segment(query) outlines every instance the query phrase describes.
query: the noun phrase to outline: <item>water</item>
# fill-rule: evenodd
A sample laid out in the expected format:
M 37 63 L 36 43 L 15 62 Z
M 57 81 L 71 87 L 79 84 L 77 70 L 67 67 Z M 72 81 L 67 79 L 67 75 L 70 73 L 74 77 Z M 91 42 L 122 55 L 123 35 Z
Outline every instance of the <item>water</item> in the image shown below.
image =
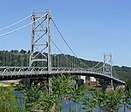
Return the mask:
M 62 112 L 89 112 L 86 110 L 82 110 L 82 105 L 75 103 L 71 101 L 65 100 L 66 101 L 62 102 Z M 21 112 L 22 109 L 24 109 L 24 105 L 25 103 L 23 94 L 19 91 L 14 91 L 14 93 L 13 93 L 16 98 L 16 104 L 19 108 L 19 112 Z M 124 112 L 124 107 L 122 104 L 118 111 L 119 112 Z M 92 112 L 104 112 L 100 110 L 101 109 L 94 108 L 94 111 Z M 126 106 L 126 112 L 131 112 L 131 110 L 129 110 Z
M 62 112 L 88 112 L 87 110 L 82 110 L 82 105 L 72 102 L 68 101 L 64 102 L 62 104 Z M 119 112 L 124 112 L 124 105 L 120 105 L 120 107 L 118 111 Z M 97 108 L 95 108 L 94 107 L 93 112 L 103 112 L 103 111 Z M 131 110 L 126 107 L 126 112 L 131 112 Z M 72 108 L 71 109 L 71 107 L 72 107 Z M 70 111 L 70 110 L 71 110 L 72 111 Z
M 24 96 L 20 91 L 14 91 L 13 94 L 16 98 L 16 105 L 19 109 L 19 112 L 21 112 L 22 109 L 24 109 L 24 103 L 25 105 Z

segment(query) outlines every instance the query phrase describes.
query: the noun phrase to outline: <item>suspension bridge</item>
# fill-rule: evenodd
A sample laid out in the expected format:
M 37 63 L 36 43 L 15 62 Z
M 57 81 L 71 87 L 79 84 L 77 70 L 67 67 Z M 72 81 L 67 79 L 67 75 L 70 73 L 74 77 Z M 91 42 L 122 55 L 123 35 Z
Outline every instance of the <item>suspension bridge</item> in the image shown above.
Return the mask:
M 47 12 L 41 13 L 32 12 L 32 14 L 19 21 L 15 23 L 0 29 L 0 31 L 5 30 L 22 22 L 31 17 L 32 21 L 29 23 L 23 26 L 5 33 L 1 34 L 0 33 L 0 37 L 7 37 L 5 36 L 18 31 L 21 30 L 30 25 L 32 26 L 31 33 L 31 44 L 30 51 L 28 55 L 28 64 L 25 66 L 10 66 L 6 65 L 4 66 L 0 66 L 0 80 L 11 80 L 27 78 L 36 78 L 49 77 L 56 74 L 68 74 L 82 76 L 92 76 L 98 78 L 102 78 L 111 81 L 112 84 L 114 82 L 120 84 L 124 84 L 126 83 L 118 78 L 120 77 L 114 77 L 119 75 L 117 75 L 112 73 L 112 55 L 110 54 L 106 54 L 105 53 L 103 62 L 99 62 L 95 65 L 90 67 L 87 63 L 78 57 L 67 42 L 57 26 L 55 22 L 51 16 L 50 11 L 45 11 Z M 54 26 L 60 37 L 71 52 L 72 52 L 73 56 L 66 55 L 51 38 L 50 25 L 51 21 Z M 52 48 L 53 45 L 59 53 L 53 53 L 51 48 Z

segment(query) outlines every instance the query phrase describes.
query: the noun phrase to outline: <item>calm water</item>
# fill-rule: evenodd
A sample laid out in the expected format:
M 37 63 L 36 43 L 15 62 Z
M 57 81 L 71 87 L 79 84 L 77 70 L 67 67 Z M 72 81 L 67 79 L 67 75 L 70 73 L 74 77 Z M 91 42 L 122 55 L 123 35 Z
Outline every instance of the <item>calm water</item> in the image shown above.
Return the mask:
M 24 95 L 19 91 L 14 91 L 14 93 L 13 93 L 16 98 L 16 104 L 19 108 L 19 110 L 24 109 L 24 103 L 25 103 L 24 99 Z M 21 112 L 20 110 L 19 112 Z
M 81 109 L 82 105 L 77 104 L 72 102 L 70 103 L 70 102 L 64 102 L 62 103 L 62 112 L 70 112 L 71 109 L 70 108 L 71 106 L 73 107 L 71 112 L 89 112 L 87 110 L 83 110 Z M 124 112 L 124 106 L 121 106 L 121 108 L 119 108 L 118 112 Z M 103 112 L 102 110 L 99 110 L 99 109 L 95 108 L 93 112 Z M 126 108 L 126 112 L 131 112 L 131 110 L 128 109 L 128 108 Z M 70 106 L 70 105 L 72 105 Z M 74 110 L 74 111 L 73 111 Z M 76 111 L 75 111 L 76 110 Z
M 64 101 L 62 104 L 62 112 L 89 112 L 87 110 L 83 110 L 81 109 L 82 105 L 67 101 Z M 17 99 L 17 105 L 21 106 L 20 107 L 20 111 L 18 112 L 22 112 L 21 111 L 24 107 L 24 102 L 25 104 L 24 100 L 22 92 L 21 94 L 20 91 L 14 91 L 14 95 Z M 124 112 L 124 107 L 123 105 L 121 108 L 120 107 L 118 112 Z M 102 111 L 97 109 L 96 107 L 94 110 L 94 112 L 102 112 Z M 126 112 L 131 112 L 131 109 L 130 111 L 127 107 L 126 109 Z M 73 109 L 70 108 L 71 106 L 72 108 Z

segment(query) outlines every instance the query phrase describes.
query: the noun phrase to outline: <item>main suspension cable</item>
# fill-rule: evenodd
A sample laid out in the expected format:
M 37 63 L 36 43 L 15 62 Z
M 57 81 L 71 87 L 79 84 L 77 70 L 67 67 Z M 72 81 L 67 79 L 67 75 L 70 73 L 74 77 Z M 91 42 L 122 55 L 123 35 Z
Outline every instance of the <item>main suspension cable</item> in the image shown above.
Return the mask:
M 89 69 L 89 70 L 96 69 L 94 68 L 98 69 L 96 67 L 103 62 L 98 62 L 98 63 Z
M 52 40 L 51 41 L 57 49 L 57 51 L 58 49 L 60 53 L 63 54 L 62 52 Z M 78 67 L 82 68 L 79 66 L 74 63 L 64 55 L 65 58 L 70 62 Z
M 20 20 L 19 21 L 5 27 L 1 28 L 0 27 L 0 31 L 4 30 L 18 24 L 22 22 L 32 16 L 30 15 Z
M 0 37 L 7 35 L 8 35 L 15 32 L 20 30 L 24 28 L 37 21 L 44 17 L 46 14 L 45 14 L 39 18 L 35 21 L 29 23 L 23 26 L 11 31 L 1 34 Z
M 57 26 L 52 18 L 51 17 L 51 21 L 52 21 L 54 25 L 61 37 L 64 41 L 67 46 L 73 54 L 76 58 L 77 57 L 80 62 L 88 68 L 91 68 L 87 65 L 82 61 L 81 61 L 72 49 L 69 45 L 65 39 Z

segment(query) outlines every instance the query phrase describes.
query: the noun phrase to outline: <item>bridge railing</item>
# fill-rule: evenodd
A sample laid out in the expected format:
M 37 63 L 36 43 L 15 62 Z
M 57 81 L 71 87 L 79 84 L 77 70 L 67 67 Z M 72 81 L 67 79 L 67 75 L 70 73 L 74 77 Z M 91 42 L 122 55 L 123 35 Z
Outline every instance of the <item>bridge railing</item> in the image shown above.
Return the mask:
M 97 74 L 95 75 L 106 77 L 120 82 L 124 83 L 124 82 L 114 77 L 112 77 L 108 75 L 101 73 L 103 72 L 98 71 L 94 71 L 90 69 L 80 68 L 73 68 L 69 67 L 71 68 L 65 67 L 54 67 L 52 68 L 50 74 L 49 71 L 48 72 L 47 67 L 0 67 L 0 78 L 1 78 L 0 80 L 5 77 L 16 77 L 18 78 L 22 76 L 22 77 L 26 77 L 29 76 L 29 77 L 33 76 L 37 77 L 38 75 L 40 76 L 52 74 L 66 73 L 73 74 L 71 73 L 76 74 L 74 73 L 80 74 L 78 73 L 83 74 Z
M 0 67 L 0 76 L 10 75 L 14 76 L 12 75 L 26 74 L 34 74 L 35 72 L 39 73 L 38 72 L 41 74 L 43 72 L 48 72 L 47 69 L 47 67 L 11 67 L 5 66 L 7 67 Z M 88 72 L 86 71 L 91 72 L 103 73 L 99 71 L 95 71 L 90 69 L 80 68 L 66 67 L 52 67 L 52 69 L 50 70 L 55 71 L 80 71 L 78 72 L 83 71 Z

